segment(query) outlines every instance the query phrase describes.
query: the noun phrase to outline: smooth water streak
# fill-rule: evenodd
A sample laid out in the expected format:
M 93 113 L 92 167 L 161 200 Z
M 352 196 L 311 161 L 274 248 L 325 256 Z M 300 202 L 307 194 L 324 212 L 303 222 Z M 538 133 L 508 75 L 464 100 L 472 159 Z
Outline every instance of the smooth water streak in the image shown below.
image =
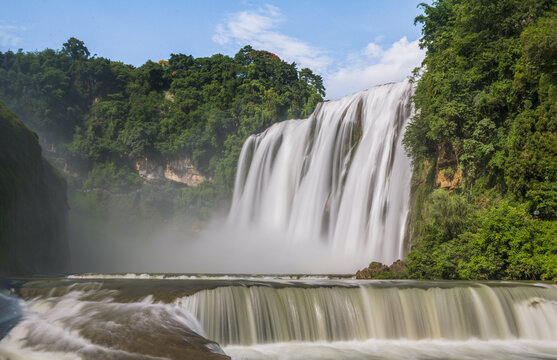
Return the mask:
M 250 136 L 245 142 L 240 156 L 229 223 L 249 228 L 285 231 L 285 237 L 294 245 L 325 242 L 337 253 L 353 259 L 362 258 L 389 263 L 403 257 L 406 250 L 405 240 L 411 171 L 410 162 L 402 148 L 402 134 L 412 114 L 412 102 L 413 84 L 404 82 L 380 86 L 333 101 L 320 104 L 308 119 L 283 121 L 274 125 L 261 134 Z
M 461 341 L 473 339 L 494 340 L 528 339 L 533 340 L 557 341 L 557 287 L 524 285 L 496 286 L 474 283 L 460 286 L 441 287 L 435 286 L 428 287 L 384 286 L 368 285 L 341 287 L 311 287 L 231 286 L 202 291 L 190 296 L 177 300 L 176 305 L 183 308 L 197 317 L 209 337 L 222 345 L 247 345 L 288 342 L 343 341 L 362 341 L 370 339 L 396 340 L 405 339 L 414 341 L 427 339 Z

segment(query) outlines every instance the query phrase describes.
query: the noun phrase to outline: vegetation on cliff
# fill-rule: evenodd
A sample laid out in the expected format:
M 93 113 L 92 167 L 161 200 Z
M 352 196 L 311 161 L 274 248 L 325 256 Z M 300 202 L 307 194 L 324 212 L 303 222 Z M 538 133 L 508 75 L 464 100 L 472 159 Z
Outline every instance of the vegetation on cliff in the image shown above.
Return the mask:
M 138 68 L 92 55 L 82 41 L 71 37 L 59 51 L 49 49 L 39 52 L 0 52 L 0 99 L 23 120 L 56 148 L 56 153 L 82 172 L 70 186 L 87 192 L 89 199 L 77 199 L 76 207 L 84 200 L 100 203 L 111 194 L 128 195 L 131 203 L 144 205 L 143 182 L 135 168 L 138 161 L 146 158 L 162 161 L 182 156 L 191 158 L 196 168 L 210 180 L 200 188 L 159 186 L 162 193 L 172 191 L 171 201 L 151 208 L 151 212 L 174 207 L 181 211 L 190 212 L 199 209 L 195 216 L 206 217 L 215 204 L 231 197 L 237 159 L 243 142 L 248 135 L 262 131 L 276 121 L 305 116 L 311 113 L 324 94 L 322 78 L 306 68 L 298 70 L 295 63 L 286 63 L 273 54 L 246 46 L 233 57 L 217 54 L 210 57 L 197 58 L 182 54 L 172 54 L 168 60 L 148 61 Z
M 412 213 L 411 217 L 412 249 L 407 258 L 406 266 L 407 276 L 414 278 L 474 279 L 557 279 L 557 31 L 557 3 L 552 0 L 464 0 L 439 0 L 430 5 L 422 5 L 425 13 L 415 20 L 423 25 L 422 45 L 427 51 L 417 85 L 415 100 L 417 113 L 407 130 L 404 141 L 414 163 Z
M 66 215 L 68 208 L 66 200 L 66 182 L 61 176 L 41 155 L 41 151 L 36 134 L 24 124 L 0 102 L 0 274 L 29 274 L 62 272 L 67 270 L 69 258 L 66 230 Z

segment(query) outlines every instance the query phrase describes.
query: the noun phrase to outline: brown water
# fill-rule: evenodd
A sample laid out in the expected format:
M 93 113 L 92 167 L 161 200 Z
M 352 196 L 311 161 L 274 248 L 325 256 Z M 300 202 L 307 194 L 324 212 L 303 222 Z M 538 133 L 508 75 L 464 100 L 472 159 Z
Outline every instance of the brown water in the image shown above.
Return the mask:
M 300 277 L 160 275 L 129 275 L 90 275 L 71 278 L 27 279 L 12 280 L 10 286 L 24 317 L 0 343 L 0 359 L 225 359 L 229 356 L 236 359 L 557 359 L 557 286 L 551 284 L 514 282 L 483 282 L 360 281 L 352 279 L 324 276 Z

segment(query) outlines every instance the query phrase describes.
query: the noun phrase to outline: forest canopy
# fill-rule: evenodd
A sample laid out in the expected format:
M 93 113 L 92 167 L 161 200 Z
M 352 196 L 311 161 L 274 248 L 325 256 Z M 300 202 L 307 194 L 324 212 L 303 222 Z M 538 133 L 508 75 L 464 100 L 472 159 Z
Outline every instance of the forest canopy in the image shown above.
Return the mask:
M 298 69 L 295 63 L 287 63 L 274 54 L 247 46 L 243 48 L 233 57 L 217 54 L 210 57 L 195 58 L 191 55 L 171 54 L 168 60 L 148 61 L 139 68 L 91 55 L 84 43 L 76 38 L 71 38 L 58 50 L 47 49 L 39 52 L 0 52 L 0 99 L 23 120 L 37 131 L 45 141 L 56 146 L 67 157 L 84 161 L 89 172 L 89 183 L 99 183 L 94 176 L 112 177 L 107 184 L 119 184 L 118 189 L 132 189 L 141 181 L 131 167 L 138 158 L 168 158 L 180 153 L 189 156 L 198 170 L 213 181 L 221 192 L 230 195 L 234 177 L 236 162 L 243 142 L 248 135 L 262 131 L 276 121 L 309 115 L 325 93 L 322 78 L 306 68 Z
M 418 278 L 475 279 L 557 279 L 557 125 L 557 3 L 553 0 L 437 0 L 430 5 L 422 4 L 424 13 L 415 20 L 423 29 L 421 44 L 427 51 L 422 67 L 417 70 L 415 101 L 417 112 L 407 129 L 404 142 L 414 164 L 412 219 L 412 250 L 408 256 L 408 276 Z

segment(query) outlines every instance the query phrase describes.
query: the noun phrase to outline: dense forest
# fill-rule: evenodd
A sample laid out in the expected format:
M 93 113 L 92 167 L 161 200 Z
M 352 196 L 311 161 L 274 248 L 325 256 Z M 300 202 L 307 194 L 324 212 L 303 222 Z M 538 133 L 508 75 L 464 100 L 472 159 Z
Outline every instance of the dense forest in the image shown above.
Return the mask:
M 103 207 L 113 196 L 119 196 L 119 203 L 128 203 L 127 209 L 142 217 L 153 217 L 157 220 L 166 219 L 179 212 L 205 220 L 216 206 L 227 201 L 231 195 L 239 152 L 246 136 L 262 131 L 276 121 L 309 115 L 325 93 L 322 78 L 306 68 L 298 70 L 295 63 L 286 63 L 273 54 L 246 46 L 233 57 L 218 54 L 210 57 L 198 58 L 181 54 L 172 54 L 168 60 L 148 61 L 138 68 L 92 55 L 84 43 L 71 37 L 59 51 L 49 49 L 39 52 L 0 52 L 0 99 L 27 124 L 37 131 L 49 158 L 68 174 L 72 208 L 103 212 Z M 147 159 L 156 163 L 184 157 L 191 161 L 199 173 L 207 180 L 195 187 L 168 182 L 147 181 L 139 176 L 135 163 Z
M 422 67 L 416 70 L 417 87 L 415 95 L 416 115 L 407 129 L 404 141 L 414 165 L 411 214 L 412 248 L 404 267 L 399 263 L 391 269 L 376 263 L 366 270 L 367 276 L 439 279 L 557 279 L 557 4 L 550 0 L 465 0 L 439 0 L 430 5 L 421 4 L 425 12 L 415 20 L 424 27 L 420 45 L 428 51 Z
M 410 251 L 405 259 L 389 267 L 374 262 L 361 276 L 433 279 L 557 279 L 557 31 L 557 3 L 553 0 L 440 0 L 421 5 L 424 13 L 414 21 L 422 26 L 421 46 L 427 51 L 422 67 L 414 71 L 416 115 L 407 128 L 403 143 L 413 162 L 412 199 L 410 219 Z M 49 49 L 39 52 L 0 52 L 0 100 L 41 136 L 43 147 L 68 175 L 71 207 L 83 211 L 100 210 L 113 196 L 141 216 L 161 220 L 182 213 L 202 221 L 230 199 L 240 148 L 248 135 L 262 131 L 277 121 L 308 116 L 325 94 L 322 78 L 310 71 L 285 62 L 273 54 L 246 46 L 233 57 L 221 55 L 199 58 L 173 53 L 168 60 L 148 61 L 139 68 L 91 55 L 84 42 L 71 37 L 59 51 Z M 137 162 L 146 159 L 162 163 L 186 156 L 206 180 L 195 186 L 145 180 L 138 172 Z

